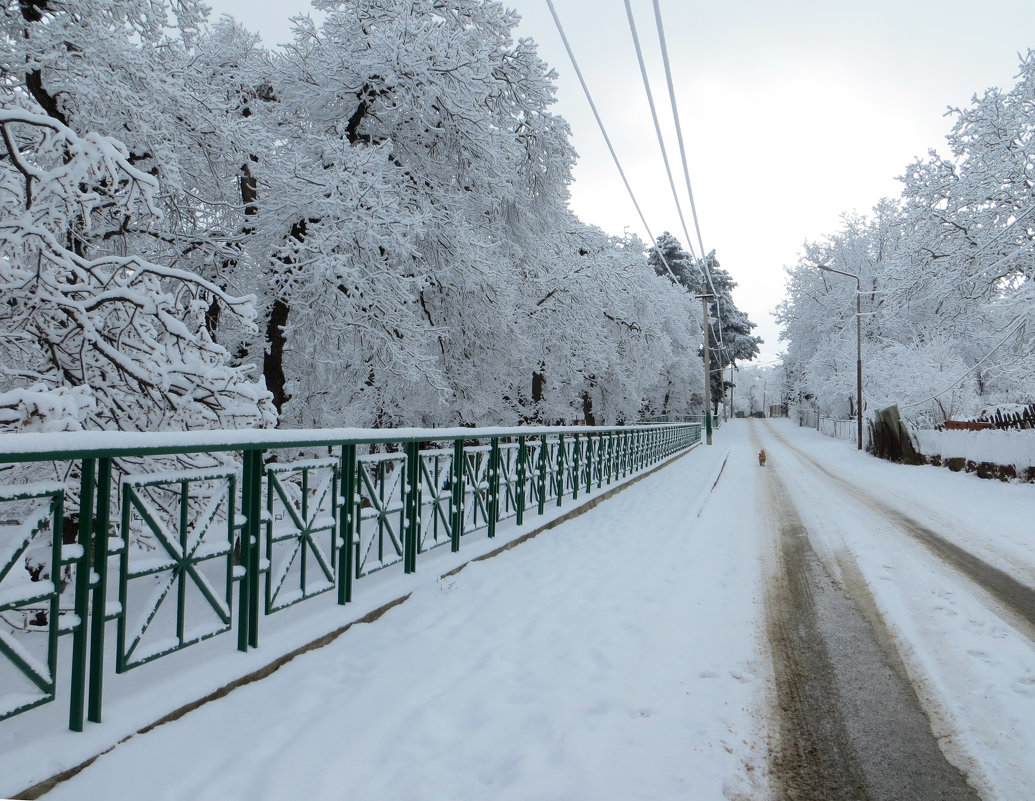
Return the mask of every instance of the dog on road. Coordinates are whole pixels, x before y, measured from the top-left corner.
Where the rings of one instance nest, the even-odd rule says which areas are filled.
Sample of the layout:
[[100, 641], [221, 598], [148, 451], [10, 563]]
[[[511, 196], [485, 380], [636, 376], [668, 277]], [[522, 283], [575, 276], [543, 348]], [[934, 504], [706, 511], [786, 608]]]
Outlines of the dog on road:
[[765, 466], [767, 457], [766, 451], [763, 447], [758, 454], [758, 461], [760, 466]]

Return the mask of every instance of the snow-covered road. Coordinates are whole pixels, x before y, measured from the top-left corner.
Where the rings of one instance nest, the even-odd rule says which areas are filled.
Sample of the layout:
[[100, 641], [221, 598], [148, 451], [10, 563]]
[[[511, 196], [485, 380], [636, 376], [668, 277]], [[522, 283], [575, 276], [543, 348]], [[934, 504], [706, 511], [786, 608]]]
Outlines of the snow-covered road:
[[966, 774], [971, 785], [987, 799], [1030, 799], [1035, 770], [1030, 754], [1035, 753], [1035, 502], [1035, 487], [978, 480], [940, 468], [891, 465], [845, 449], [845, 444], [788, 426], [769, 424], [758, 431], [801, 517], [813, 547], [841, 587], [862, 583], [871, 599], [926, 713], [943, 754]]
[[[583, 515], [510, 550], [437, 581], [438, 571], [425, 570], [413, 596], [372, 624], [356, 626], [330, 645], [299, 657], [268, 677], [120, 745], [45, 797], [77, 800], [147, 796], [156, 799], [582, 799], [766, 799], [780, 788], [769, 758], [780, 727], [766, 610], [779, 526], [767, 490], [770, 470], [780, 478], [816, 553], [839, 582], [864, 581], [945, 755], [986, 799], [1026, 799], [1035, 783], [1035, 650], [1032, 623], [904, 530], [894, 509], [1027, 587], [1035, 586], [1035, 487], [991, 482], [937, 468], [892, 466], [787, 422], [736, 421], [718, 431], [714, 448], [696, 450]], [[766, 443], [768, 467], [758, 468], [754, 438]], [[701, 504], [728, 449], [726, 466], [703, 508]], [[56, 746], [82, 735], [66, 734], [52, 742]]]

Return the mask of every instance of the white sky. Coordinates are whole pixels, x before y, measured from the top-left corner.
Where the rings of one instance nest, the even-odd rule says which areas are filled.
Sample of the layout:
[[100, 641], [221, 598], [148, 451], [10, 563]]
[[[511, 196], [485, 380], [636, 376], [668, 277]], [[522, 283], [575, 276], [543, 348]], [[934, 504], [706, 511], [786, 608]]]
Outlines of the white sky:
[[[690, 170], [705, 245], [739, 283], [735, 301], [758, 326], [764, 356], [784, 349], [770, 314], [783, 295], [784, 267], [795, 263], [803, 241], [833, 233], [843, 212], [867, 212], [882, 197], [900, 193], [896, 179], [909, 162], [934, 147], [942, 150], [951, 121], [943, 116], [948, 105], [961, 106], [990, 86], [1012, 87], [1020, 53], [1035, 45], [1031, 0], [868, 0], [864, 3], [751, 0], [701, 3], [660, 0]], [[554, 0], [572, 47], [653, 233], [668, 230], [683, 240], [644, 93], [622, 0]], [[542, 57], [559, 72], [556, 110], [569, 121], [579, 156], [571, 205], [582, 219], [617, 235], [627, 228], [648, 239], [591, 115], [544, 0], [505, 0], [524, 18], [517, 34], [537, 40]], [[210, 0], [214, 15], [230, 13], [272, 45], [290, 38], [289, 15], [308, 12], [305, 0]], [[679, 188], [683, 185], [650, 0], [633, 0], [639, 32]], [[680, 195], [690, 232], [694, 234], [686, 196]]]

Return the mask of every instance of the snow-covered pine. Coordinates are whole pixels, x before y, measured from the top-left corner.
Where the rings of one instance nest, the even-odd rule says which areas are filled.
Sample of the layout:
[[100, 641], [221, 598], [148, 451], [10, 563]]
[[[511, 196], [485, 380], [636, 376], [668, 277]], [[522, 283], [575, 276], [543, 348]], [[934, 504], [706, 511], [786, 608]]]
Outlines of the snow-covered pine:
[[648, 261], [658, 275], [671, 277], [692, 296], [713, 295], [708, 299], [709, 323], [707, 327], [713, 412], [717, 412], [718, 406], [729, 387], [725, 375], [726, 368], [739, 362], [749, 361], [759, 354], [760, 338], [750, 333], [757, 326], [737, 307], [732, 297], [732, 290], [738, 285], [718, 261], [714, 251], [707, 254], [703, 260], [695, 258], [683, 250], [679, 241], [667, 231], [661, 234], [650, 250]]

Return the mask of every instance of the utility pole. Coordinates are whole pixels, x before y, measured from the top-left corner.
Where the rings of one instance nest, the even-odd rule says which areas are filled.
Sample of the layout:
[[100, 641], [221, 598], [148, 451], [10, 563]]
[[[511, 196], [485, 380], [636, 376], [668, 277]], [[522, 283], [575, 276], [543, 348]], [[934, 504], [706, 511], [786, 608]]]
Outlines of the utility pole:
[[703, 294], [698, 296], [702, 300], [703, 310], [704, 334], [704, 345], [703, 349], [705, 372], [705, 415], [706, 445], [712, 445], [712, 427], [711, 404], [710, 377], [711, 373], [709, 344], [710, 332], [710, 322], [708, 306], [708, 300], [715, 296], [711, 294]]

